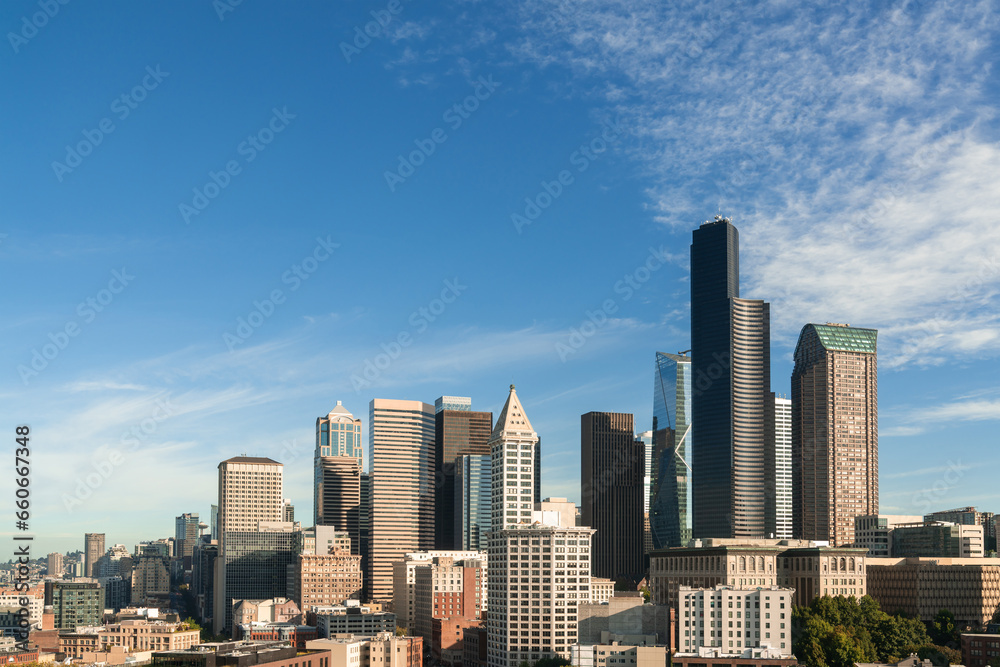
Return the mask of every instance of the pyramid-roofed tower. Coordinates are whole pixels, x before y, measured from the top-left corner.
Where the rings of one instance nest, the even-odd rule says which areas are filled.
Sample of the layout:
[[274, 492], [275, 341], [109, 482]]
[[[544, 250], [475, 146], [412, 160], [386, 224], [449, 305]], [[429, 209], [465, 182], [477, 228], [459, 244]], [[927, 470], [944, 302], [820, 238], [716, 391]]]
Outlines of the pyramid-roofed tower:
[[490, 444], [506, 435], [523, 434], [530, 434], [537, 437], [528, 419], [515, 391], [515, 385], [511, 384], [508, 398], [495, 424], [489, 440]]

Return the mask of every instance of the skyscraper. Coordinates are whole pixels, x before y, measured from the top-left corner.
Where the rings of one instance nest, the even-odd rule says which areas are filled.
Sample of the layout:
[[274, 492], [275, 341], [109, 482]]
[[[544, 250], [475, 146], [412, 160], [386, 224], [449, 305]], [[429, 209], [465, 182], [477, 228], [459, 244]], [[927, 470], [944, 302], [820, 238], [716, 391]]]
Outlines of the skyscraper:
[[198, 537], [199, 515], [196, 513], [185, 513], [175, 518], [175, 540], [174, 544], [175, 550], [174, 556], [180, 558], [187, 558], [188, 559], [185, 563], [185, 569], [190, 569], [190, 559], [194, 545]]
[[766, 507], [767, 512], [766, 519], [768, 535], [781, 539], [789, 539], [793, 537], [792, 505], [792, 471], [791, 400], [783, 397], [774, 398], [775, 407], [774, 426], [775, 443], [773, 449], [769, 451], [765, 464], [768, 474], [767, 483], [768, 495]]
[[650, 509], [650, 524], [652, 548], [656, 549], [686, 545], [692, 536], [691, 488], [692, 408], [691, 359], [685, 355], [657, 352], [655, 360], [653, 397], [652, 466], [649, 472], [651, 488]]
[[215, 562], [213, 632], [219, 634], [230, 627], [232, 614], [231, 599], [243, 597], [240, 593], [251, 584], [244, 586], [240, 576], [248, 576], [250, 562], [258, 558], [250, 554], [258, 541], [266, 548], [273, 546], [266, 538], [252, 538], [245, 535], [258, 532], [261, 521], [282, 524], [282, 501], [283, 465], [269, 458], [238, 456], [219, 463], [218, 528], [220, 538], [219, 555]]
[[350, 456], [323, 456], [315, 458], [315, 526], [332, 526], [350, 534], [353, 553], [360, 554], [360, 522], [361, 478], [362, 472], [357, 458]]
[[84, 565], [84, 576], [89, 577], [96, 577], [95, 570], [96, 561], [105, 553], [105, 533], [85, 533], [85, 549], [84, 554], [85, 558]]
[[635, 439], [633, 415], [622, 413], [589, 412], [581, 416], [581, 507], [582, 523], [596, 530], [593, 540], [591, 567], [591, 575], [610, 579], [629, 578], [639, 582], [644, 571], [644, 549], [643, 485], [645, 448], [641, 440]]
[[456, 534], [455, 504], [463, 501], [456, 499], [455, 470], [457, 457], [465, 455], [489, 455], [488, 441], [492, 426], [492, 412], [472, 412], [471, 407], [471, 398], [465, 397], [441, 396], [435, 402], [435, 544], [437, 549], [457, 549], [462, 537]]
[[373, 399], [370, 404], [370, 423], [369, 438], [371, 468], [370, 551], [367, 567], [368, 592], [374, 601], [392, 600], [392, 561], [403, 558], [406, 553], [434, 549], [434, 463], [435, 417], [434, 407], [420, 401]]
[[[648, 554], [653, 548], [652, 537], [650, 525], [650, 503], [652, 488], [653, 444], [653, 431], [645, 431], [636, 436], [644, 444], [643, 504], [644, 532], [643, 553]], [[648, 561], [646, 565], [648, 569]]]
[[808, 324], [802, 329], [794, 354], [791, 401], [792, 405], [793, 528], [797, 538], [828, 541], [835, 546], [850, 545], [854, 539], [854, 519], [859, 515], [878, 515], [877, 330], [829, 324]]
[[486, 536], [490, 530], [491, 520], [491, 456], [487, 455], [462, 455], [455, 459], [455, 491], [454, 528], [456, 539], [454, 549], [464, 551], [485, 551], [488, 546]]
[[[490, 436], [493, 484], [492, 497], [492, 521], [488, 559], [487, 662], [490, 667], [515, 667], [524, 661], [535, 661], [556, 655], [569, 659], [570, 646], [576, 643], [578, 604], [590, 601], [590, 545], [593, 529], [575, 526], [575, 512], [572, 504], [564, 501], [534, 503], [535, 449], [538, 439], [511, 384], [509, 395]], [[547, 592], [535, 595], [528, 590], [535, 585]], [[540, 628], [520, 629], [530, 621], [540, 624]]]
[[769, 304], [759, 300], [744, 299], [739, 296], [739, 234], [728, 218], [718, 217], [694, 230], [691, 248], [692, 432], [695, 444], [692, 450], [692, 480], [693, 538], [722, 537], [763, 537], [765, 533], [765, 449], [773, 445], [773, 435], [768, 432], [773, 420], [770, 379]]
[[55, 552], [48, 554], [47, 560], [47, 576], [49, 576], [61, 579], [63, 575], [64, 561], [64, 557], [62, 553]]
[[363, 466], [363, 446], [361, 424], [361, 420], [355, 417], [343, 406], [340, 400], [327, 416], [317, 418], [316, 425], [316, 456], [347, 456], [356, 458], [359, 466]]

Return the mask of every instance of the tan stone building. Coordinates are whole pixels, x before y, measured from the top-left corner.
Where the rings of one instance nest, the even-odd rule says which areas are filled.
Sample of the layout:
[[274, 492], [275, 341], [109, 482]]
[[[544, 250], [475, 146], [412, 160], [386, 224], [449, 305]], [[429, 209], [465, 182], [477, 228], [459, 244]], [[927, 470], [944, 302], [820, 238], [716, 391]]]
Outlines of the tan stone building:
[[739, 588], [750, 588], [778, 586], [795, 589], [794, 606], [808, 605], [816, 596], [839, 595], [860, 597], [866, 594], [866, 549], [818, 546], [806, 540], [720, 539], [693, 540], [691, 546], [658, 550], [651, 553], [650, 582], [654, 603], [677, 607], [679, 587], [683, 585], [708, 589], [721, 584]]
[[359, 599], [362, 586], [361, 555], [352, 555], [349, 550], [336, 549], [330, 554], [300, 554], [295, 569], [295, 577], [293, 597], [299, 601], [301, 609], [305, 612], [316, 606], [338, 605], [349, 599]]
[[318, 639], [307, 642], [306, 647], [311, 650], [330, 651], [332, 658], [331, 664], [337, 667], [422, 667], [423, 659], [423, 641], [422, 637], [395, 636], [390, 633], [382, 633], [370, 638], [362, 638], [351, 636], [335, 639]]
[[575, 667], [614, 667], [621, 665], [626, 665], [638, 667], [663, 667], [669, 663], [670, 647], [664, 646], [628, 645], [616, 643], [595, 645], [577, 644], [571, 647], [571, 664]]
[[979, 626], [989, 623], [1000, 604], [1000, 558], [868, 558], [867, 563], [869, 593], [886, 610], [898, 610], [929, 623], [941, 609], [947, 609], [954, 614], [957, 626], [964, 624]]
[[112, 647], [120, 647], [127, 653], [186, 649], [200, 643], [200, 632], [196, 630], [189, 630], [187, 624], [158, 621], [136, 620], [127, 620], [120, 623], [98, 627], [78, 628], [76, 632], [61, 634], [59, 638], [60, 650], [75, 658], [83, 658], [85, 653], [109, 652]]
[[590, 583], [591, 585], [591, 603], [598, 604], [608, 602], [614, 595], [614, 588], [615, 582], [610, 579], [595, 577], [591, 577]]

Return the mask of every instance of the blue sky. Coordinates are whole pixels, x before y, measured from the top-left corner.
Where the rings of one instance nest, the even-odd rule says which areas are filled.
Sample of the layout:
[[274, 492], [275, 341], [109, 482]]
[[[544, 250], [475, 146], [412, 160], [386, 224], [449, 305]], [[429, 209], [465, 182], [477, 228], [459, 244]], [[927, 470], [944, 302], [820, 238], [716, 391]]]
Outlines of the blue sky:
[[[1000, 259], [997, 2], [848, 2], [838, 9], [801, 7], [798, 3], [580, 1], [479, 2], [101, 3], [42, 3], [17, 0], [0, 5], [0, 84], [6, 92], [0, 166], [0, 268], [6, 288], [0, 385], [7, 431], [30, 423], [34, 447], [32, 483], [37, 553], [81, 548], [85, 531], [128, 545], [172, 534], [176, 514], [207, 511], [216, 497], [218, 461], [245, 452], [285, 462], [285, 493], [308, 522], [314, 422], [340, 401], [365, 421], [372, 397], [432, 400], [443, 394], [473, 396], [474, 408], [498, 411], [512, 381], [543, 440], [543, 494], [579, 499], [579, 415], [592, 410], [632, 412], [641, 431], [650, 427], [654, 352], [689, 349], [687, 258], [691, 229], [722, 211], [741, 231], [742, 295], [772, 302], [772, 389], [788, 393], [792, 348], [803, 323], [835, 321], [880, 329], [880, 486], [882, 511], [908, 514], [970, 504], [996, 511], [997, 450]], [[377, 356], [401, 337], [409, 343], [389, 362]]]

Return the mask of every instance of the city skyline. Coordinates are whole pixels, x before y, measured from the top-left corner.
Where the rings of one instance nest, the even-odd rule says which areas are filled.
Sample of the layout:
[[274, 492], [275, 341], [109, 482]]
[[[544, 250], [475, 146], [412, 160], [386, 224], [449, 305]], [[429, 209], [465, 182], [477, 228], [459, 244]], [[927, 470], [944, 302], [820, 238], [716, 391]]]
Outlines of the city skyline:
[[[989, 177], [999, 169], [996, 78], [985, 68], [997, 58], [995, 13], [988, 3], [843, 8], [735, 7], [718, 1], [695, 9], [628, 2], [626, 13], [600, 2], [573, 9], [545, 2], [522, 8], [489, 1], [453, 9], [405, 2], [389, 33], [347, 57], [342, 49], [372, 8], [349, 2], [333, 7], [240, 6], [220, 17], [213, 8], [66, 6], [24, 43], [6, 49], [0, 84], [19, 93], [2, 177], [8, 194], [0, 226], [0, 272], [10, 285], [0, 388], [12, 422], [32, 427], [32, 529], [38, 554], [81, 550], [83, 533], [107, 533], [109, 543], [131, 544], [174, 534], [174, 517], [188, 512], [209, 519], [218, 462], [240, 455], [269, 458], [285, 465], [285, 493], [301, 519], [311, 516], [315, 420], [340, 402], [359, 417], [373, 399], [423, 401], [446, 395], [471, 396], [477, 410], [499, 414], [503, 387], [516, 382], [543, 442], [541, 495], [580, 501], [579, 416], [592, 411], [634, 414], [637, 433], [652, 428], [648, 364], [654, 352], [690, 349], [688, 244], [692, 230], [718, 213], [731, 217], [741, 232], [743, 293], [771, 304], [771, 392], [789, 395], [795, 337], [806, 323], [838, 322], [879, 330], [879, 512], [916, 515], [953, 506], [997, 507], [992, 442], [1000, 407], [997, 382], [1000, 193]], [[0, 7], [0, 24], [15, 34], [39, 6], [18, 0]], [[137, 491], [146, 479], [176, 480], [152, 493]], [[123, 34], [135, 35], [112, 52], [95, 47]], [[828, 35], [866, 48], [832, 48]], [[70, 447], [55, 433], [73, 427]]]

